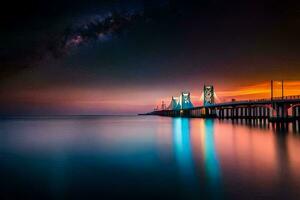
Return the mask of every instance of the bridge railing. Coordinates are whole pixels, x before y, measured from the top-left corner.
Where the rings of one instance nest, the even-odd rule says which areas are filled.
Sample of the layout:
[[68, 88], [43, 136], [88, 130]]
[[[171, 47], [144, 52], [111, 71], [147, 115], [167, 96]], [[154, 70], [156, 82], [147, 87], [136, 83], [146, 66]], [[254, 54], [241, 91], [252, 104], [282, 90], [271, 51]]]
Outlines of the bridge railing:
[[282, 100], [296, 99], [300, 99], [300, 95], [293, 95], [289, 96], [279, 97], [274, 97], [273, 100], [281, 100], [284, 99]]
[[237, 101], [223, 102], [226, 103], [231, 103], [235, 102], [237, 103], [252, 102], [260, 102], [279, 100], [285, 100], [300, 99], [300, 95], [292, 95], [290, 96], [279, 97], [267, 98], [258, 99], [244, 100]]

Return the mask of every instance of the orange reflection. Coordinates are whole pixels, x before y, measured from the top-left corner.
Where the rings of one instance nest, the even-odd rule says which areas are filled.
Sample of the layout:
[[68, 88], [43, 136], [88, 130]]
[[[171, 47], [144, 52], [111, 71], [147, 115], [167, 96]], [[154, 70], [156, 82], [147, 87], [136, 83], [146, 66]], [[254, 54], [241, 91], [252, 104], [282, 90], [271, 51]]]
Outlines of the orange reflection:
[[[191, 136], [194, 159], [199, 167], [207, 161], [207, 156], [216, 156], [216, 160], [212, 163], [220, 165], [220, 174], [222, 174], [222, 179], [236, 179], [242, 181], [252, 182], [254, 185], [259, 184], [266, 189], [271, 188], [280, 181], [284, 180], [287, 176], [294, 181], [295, 186], [300, 186], [300, 159], [299, 155], [300, 149], [300, 137], [290, 134], [280, 135], [269, 129], [261, 129], [244, 125], [240, 125], [232, 124], [231, 121], [223, 121], [214, 120], [212, 124], [207, 123], [201, 119], [193, 119], [191, 122]], [[207, 139], [208, 135], [213, 133], [213, 137], [210, 135], [210, 140]], [[208, 148], [208, 145], [213, 145], [214, 149]], [[214, 151], [213, 154], [206, 152], [207, 150]], [[208, 166], [211, 168], [216, 166]], [[207, 144], [211, 142], [214, 144]]]

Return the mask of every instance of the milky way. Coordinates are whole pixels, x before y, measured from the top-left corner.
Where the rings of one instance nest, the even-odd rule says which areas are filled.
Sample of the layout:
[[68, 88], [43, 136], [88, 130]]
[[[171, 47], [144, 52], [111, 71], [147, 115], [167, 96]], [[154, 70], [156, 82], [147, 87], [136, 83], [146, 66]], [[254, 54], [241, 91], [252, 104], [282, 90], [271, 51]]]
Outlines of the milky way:
[[143, 9], [126, 11], [106, 11], [106, 14], [95, 14], [87, 19], [84, 20], [79, 23], [75, 23], [65, 29], [61, 35], [53, 42], [49, 49], [55, 57], [59, 57], [64, 55], [74, 48], [83, 45], [87, 45], [92, 42], [103, 42], [108, 41], [121, 35], [129, 31], [130, 33], [130, 27], [138, 24], [149, 23], [154, 23], [164, 17], [172, 15], [179, 14], [171, 10], [168, 4], [163, 4], [162, 6], [158, 6], [151, 10], [152, 11], [147, 11]]
[[89, 22], [76, 29], [72, 30], [70, 34], [66, 36], [66, 40], [64, 46], [65, 48], [69, 48], [80, 45], [83, 43], [87, 43], [91, 41], [104, 41], [110, 39], [123, 31], [131, 25], [135, 23], [139, 20], [143, 20], [144, 18], [143, 14], [127, 14], [123, 15], [120, 13], [112, 13], [103, 18], [98, 21]]

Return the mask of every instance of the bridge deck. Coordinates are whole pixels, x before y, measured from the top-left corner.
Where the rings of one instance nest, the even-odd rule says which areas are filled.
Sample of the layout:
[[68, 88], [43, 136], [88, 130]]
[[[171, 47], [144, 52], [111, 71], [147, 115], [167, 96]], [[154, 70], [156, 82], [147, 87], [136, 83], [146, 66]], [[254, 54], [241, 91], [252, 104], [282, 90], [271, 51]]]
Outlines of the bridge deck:
[[239, 101], [235, 101], [220, 103], [204, 106], [199, 106], [187, 109], [188, 110], [199, 109], [207, 107], [209, 108], [226, 107], [246, 106], [265, 105], [275, 104], [282, 103], [292, 104], [299, 103], [300, 105], [300, 95], [296, 95], [298, 96], [287, 96], [283, 98], [264, 99], [251, 100]]
[[[251, 118], [249, 119], [261, 118], [265, 119], [266, 118], [273, 121], [280, 120], [288, 121], [295, 118], [300, 118], [300, 95], [296, 96], [288, 96], [281, 98], [266, 99], [262, 99], [242, 101], [236, 101], [220, 103], [184, 109], [168, 110], [158, 110], [145, 114], [151, 115], [155, 115], [175, 117], [175, 116], [192, 117], [201, 117], [208, 118], [212, 117], [223, 118]], [[293, 115], [289, 116], [288, 108], [292, 108], [292, 114]]]

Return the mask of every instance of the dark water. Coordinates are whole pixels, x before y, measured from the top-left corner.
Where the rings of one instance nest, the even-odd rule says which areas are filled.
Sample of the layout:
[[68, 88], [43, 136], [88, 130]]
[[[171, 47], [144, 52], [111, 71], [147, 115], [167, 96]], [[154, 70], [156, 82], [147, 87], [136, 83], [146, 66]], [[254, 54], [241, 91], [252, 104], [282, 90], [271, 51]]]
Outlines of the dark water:
[[287, 133], [276, 131], [275, 127], [259, 124], [240, 124], [227, 121], [146, 116], [134, 117], [76, 117], [17, 119], [6, 119], [0, 120], [0, 199], [300, 199], [300, 141], [299, 126], [290, 126]]

